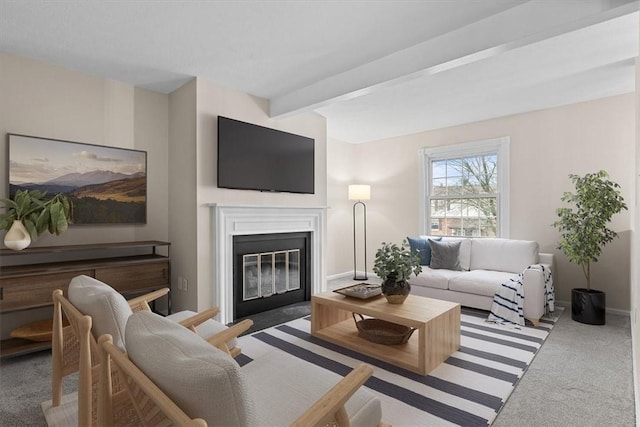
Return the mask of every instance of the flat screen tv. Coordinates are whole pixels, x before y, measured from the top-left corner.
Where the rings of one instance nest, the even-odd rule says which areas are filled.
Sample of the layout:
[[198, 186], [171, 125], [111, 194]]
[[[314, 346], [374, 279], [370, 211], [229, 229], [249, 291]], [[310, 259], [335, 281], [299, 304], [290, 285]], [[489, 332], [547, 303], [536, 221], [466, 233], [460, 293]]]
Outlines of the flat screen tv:
[[314, 194], [314, 139], [219, 116], [218, 121], [218, 187], [223, 188], [253, 190], [273, 192], [284, 192]]

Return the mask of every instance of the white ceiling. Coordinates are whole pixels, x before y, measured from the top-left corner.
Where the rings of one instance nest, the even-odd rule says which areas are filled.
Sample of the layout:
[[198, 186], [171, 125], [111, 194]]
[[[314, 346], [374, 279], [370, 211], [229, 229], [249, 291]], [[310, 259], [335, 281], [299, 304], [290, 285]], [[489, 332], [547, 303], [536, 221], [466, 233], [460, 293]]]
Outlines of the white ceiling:
[[304, 111], [315, 111], [327, 117], [328, 136], [348, 142], [363, 142], [634, 91], [634, 59], [638, 54], [638, 0], [462, 0], [386, 1], [382, 0], [252, 1], [64, 1], [0, 0], [0, 51], [17, 54], [161, 92], [168, 93], [195, 76], [270, 100], [271, 115], [276, 118]]

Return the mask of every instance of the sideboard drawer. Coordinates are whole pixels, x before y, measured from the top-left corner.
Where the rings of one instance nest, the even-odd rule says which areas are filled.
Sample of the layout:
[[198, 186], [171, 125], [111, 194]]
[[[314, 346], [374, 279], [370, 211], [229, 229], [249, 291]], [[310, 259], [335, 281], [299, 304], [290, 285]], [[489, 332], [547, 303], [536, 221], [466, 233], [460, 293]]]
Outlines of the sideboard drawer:
[[93, 274], [92, 270], [78, 271], [55, 273], [51, 273], [44, 275], [37, 275], [18, 277], [10, 277], [0, 279], [0, 311], [4, 312], [35, 307], [52, 305], [52, 292], [56, 289], [62, 289], [66, 296], [70, 280], [75, 276], [84, 274], [89, 276]]
[[169, 261], [162, 261], [160, 262], [148, 263], [117, 267], [96, 268], [95, 273], [95, 278], [108, 284], [121, 293], [125, 293], [148, 288], [154, 288], [167, 287], [169, 284]]

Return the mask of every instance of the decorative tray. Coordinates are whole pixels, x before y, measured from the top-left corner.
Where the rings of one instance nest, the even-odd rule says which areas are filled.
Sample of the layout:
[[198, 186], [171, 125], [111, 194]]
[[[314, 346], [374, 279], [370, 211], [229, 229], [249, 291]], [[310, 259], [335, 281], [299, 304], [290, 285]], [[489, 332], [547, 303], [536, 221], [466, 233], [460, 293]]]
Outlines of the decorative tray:
[[381, 295], [381, 285], [377, 284], [361, 283], [357, 284], [334, 290], [334, 292], [347, 296], [362, 299], [368, 299], [377, 296]]

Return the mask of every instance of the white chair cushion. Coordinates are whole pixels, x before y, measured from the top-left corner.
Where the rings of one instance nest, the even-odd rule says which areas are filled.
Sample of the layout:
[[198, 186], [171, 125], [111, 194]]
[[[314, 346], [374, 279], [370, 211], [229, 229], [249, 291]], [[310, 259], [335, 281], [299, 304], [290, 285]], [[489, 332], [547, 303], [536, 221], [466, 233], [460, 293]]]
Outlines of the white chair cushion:
[[[300, 416], [307, 409], [343, 378], [339, 375], [279, 350], [270, 350], [241, 368], [249, 386], [255, 402], [256, 410], [260, 417], [260, 426], [288, 426]], [[368, 427], [375, 426], [381, 421], [382, 413], [380, 399], [361, 387], [344, 405], [353, 427]]]
[[481, 238], [477, 239], [473, 239], [471, 246], [471, 270], [482, 269], [508, 272], [515, 273], [520, 273], [527, 267], [533, 264], [537, 263], [539, 247], [537, 242], [533, 241], [517, 240], [494, 238]]
[[[195, 329], [197, 334], [206, 339], [228, 328], [225, 325], [213, 319], [210, 319], [195, 327]], [[167, 318], [177, 323], [178, 323], [197, 314], [196, 312], [189, 310], [185, 310], [168, 315]], [[237, 338], [232, 338], [227, 344], [230, 349], [237, 346]]]
[[127, 351], [131, 360], [190, 417], [203, 419], [211, 426], [238, 426], [257, 425], [254, 410], [254, 405], [239, 366], [233, 358], [207, 343], [204, 339], [172, 321], [150, 312], [141, 311], [131, 315], [126, 327]]
[[121, 349], [125, 350], [125, 329], [127, 321], [132, 312], [125, 298], [118, 292], [103, 282], [85, 275], [81, 275], [73, 278], [70, 282], [68, 290], [69, 301], [83, 314], [91, 316], [92, 320], [92, 332], [95, 339], [104, 334], [112, 335], [114, 344]]

